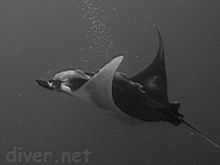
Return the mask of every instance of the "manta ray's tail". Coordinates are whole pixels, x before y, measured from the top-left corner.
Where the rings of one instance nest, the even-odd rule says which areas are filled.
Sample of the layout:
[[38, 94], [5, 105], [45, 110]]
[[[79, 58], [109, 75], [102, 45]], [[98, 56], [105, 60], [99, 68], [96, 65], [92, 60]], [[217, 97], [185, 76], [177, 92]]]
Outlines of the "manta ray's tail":
[[182, 124], [183, 122], [184, 124], [192, 129], [200, 135], [206, 140], [212, 144], [219, 149], [220, 149], [220, 145], [215, 142], [213, 141], [215, 140], [213, 140], [205, 134], [190, 124], [184, 120], [182, 120]]

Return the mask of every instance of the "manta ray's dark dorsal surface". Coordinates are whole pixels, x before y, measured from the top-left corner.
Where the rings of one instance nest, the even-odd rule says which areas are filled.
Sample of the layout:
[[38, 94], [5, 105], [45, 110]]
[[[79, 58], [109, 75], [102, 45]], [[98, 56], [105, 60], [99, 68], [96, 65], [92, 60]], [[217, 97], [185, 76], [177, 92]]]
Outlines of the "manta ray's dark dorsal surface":
[[141, 72], [138, 74], [130, 78], [132, 81], [140, 83], [144, 88], [145, 90], [149, 91], [148, 93], [149, 97], [151, 97], [155, 100], [156, 100], [162, 104], [166, 104], [165, 105], [169, 103], [168, 99], [167, 90], [167, 80], [165, 63], [164, 52], [164, 48], [162, 38], [158, 29], [156, 28], [158, 34], [159, 40], [159, 48], [157, 54], [151, 64]]
[[[129, 115], [144, 121], [150, 121], [154, 122], [163, 121], [168, 121], [178, 126], [182, 121], [183, 115], [178, 112], [179, 107], [181, 103], [175, 102], [170, 103], [168, 99], [167, 92], [167, 83], [165, 63], [163, 42], [160, 34], [157, 28], [159, 39], [159, 48], [157, 54], [151, 64], [138, 74], [126, 80], [131, 82], [122, 81], [118, 78], [116, 73], [113, 83], [112, 93], [114, 102], [118, 106], [120, 110]], [[139, 88], [139, 90], [136, 89]]]

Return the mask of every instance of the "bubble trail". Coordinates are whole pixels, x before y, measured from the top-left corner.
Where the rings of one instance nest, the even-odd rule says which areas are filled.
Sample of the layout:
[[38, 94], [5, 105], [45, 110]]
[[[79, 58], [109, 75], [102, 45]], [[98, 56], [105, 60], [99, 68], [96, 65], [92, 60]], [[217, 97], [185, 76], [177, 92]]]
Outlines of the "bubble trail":
[[100, 0], [83, 0], [79, 8], [81, 9], [82, 13], [82, 17], [85, 21], [86, 23], [85, 28], [86, 36], [92, 41], [88, 48], [91, 52], [92, 50], [92, 54], [96, 54], [100, 56], [107, 55], [109, 54], [109, 52], [113, 45], [113, 41], [112, 37], [110, 33], [110, 27], [108, 27], [106, 22], [105, 22], [108, 17], [104, 14], [102, 3], [102, 1]]

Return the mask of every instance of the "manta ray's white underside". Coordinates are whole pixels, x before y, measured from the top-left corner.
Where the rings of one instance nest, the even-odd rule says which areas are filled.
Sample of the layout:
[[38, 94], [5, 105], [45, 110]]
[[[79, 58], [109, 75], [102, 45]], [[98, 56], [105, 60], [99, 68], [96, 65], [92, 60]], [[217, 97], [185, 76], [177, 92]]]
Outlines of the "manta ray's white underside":
[[122, 56], [118, 56], [113, 59], [107, 64], [98, 71], [90, 80], [77, 90], [71, 92], [71, 94], [80, 98], [85, 101], [95, 105], [106, 110], [114, 112], [119, 112], [125, 114], [118, 109], [113, 100], [112, 91], [112, 85], [114, 76], [118, 68], [124, 57]]

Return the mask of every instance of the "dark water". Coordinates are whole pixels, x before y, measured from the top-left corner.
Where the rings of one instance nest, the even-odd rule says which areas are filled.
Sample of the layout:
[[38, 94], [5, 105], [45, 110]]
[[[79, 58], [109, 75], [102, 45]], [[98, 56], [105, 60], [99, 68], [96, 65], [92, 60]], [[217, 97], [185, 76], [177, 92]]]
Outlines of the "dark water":
[[[160, 0], [143, 0], [139, 1], [129, 0], [113, 1], [95, 0], [71, 0], [67, 1], [49, 0], [22, 0], [18, 1], [0, 0], [0, 73], [1, 77], [0, 112], [0, 164], [55, 164], [134, 165], [138, 164], [156, 165], [191, 164], [195, 165], [220, 164], [220, 150], [214, 147], [196, 134], [191, 135], [192, 131], [184, 126], [176, 127], [168, 123], [145, 123], [133, 126], [121, 122], [111, 117], [104, 111], [93, 107], [76, 98], [44, 90], [35, 84], [34, 79], [39, 78], [49, 78], [56, 72], [65, 68], [78, 68], [95, 71], [114, 56], [124, 51], [125, 59], [119, 70], [131, 75], [135, 74], [147, 65], [152, 59], [157, 50], [158, 40], [152, 25], [157, 24], [161, 30], [165, 43], [169, 93], [170, 100], [180, 100], [182, 104], [180, 111], [185, 114], [186, 119], [201, 129], [220, 143], [220, 77], [220, 24], [219, 20], [220, 14], [219, 1], [191, 0], [174, 0], [167, 2]], [[32, 159], [28, 161], [22, 155], [20, 160], [18, 154], [24, 153], [29, 154], [37, 151], [40, 153], [51, 152], [53, 157], [40, 163]], [[68, 151], [71, 155], [78, 151], [80, 155], [68, 163], [62, 162], [57, 163], [56, 159], [60, 161], [60, 154], [64, 151]], [[10, 162], [7, 158], [8, 153], [16, 149], [16, 162]], [[82, 153], [86, 148], [91, 152], [87, 164]], [[15, 160], [11, 154], [8, 159]]]

